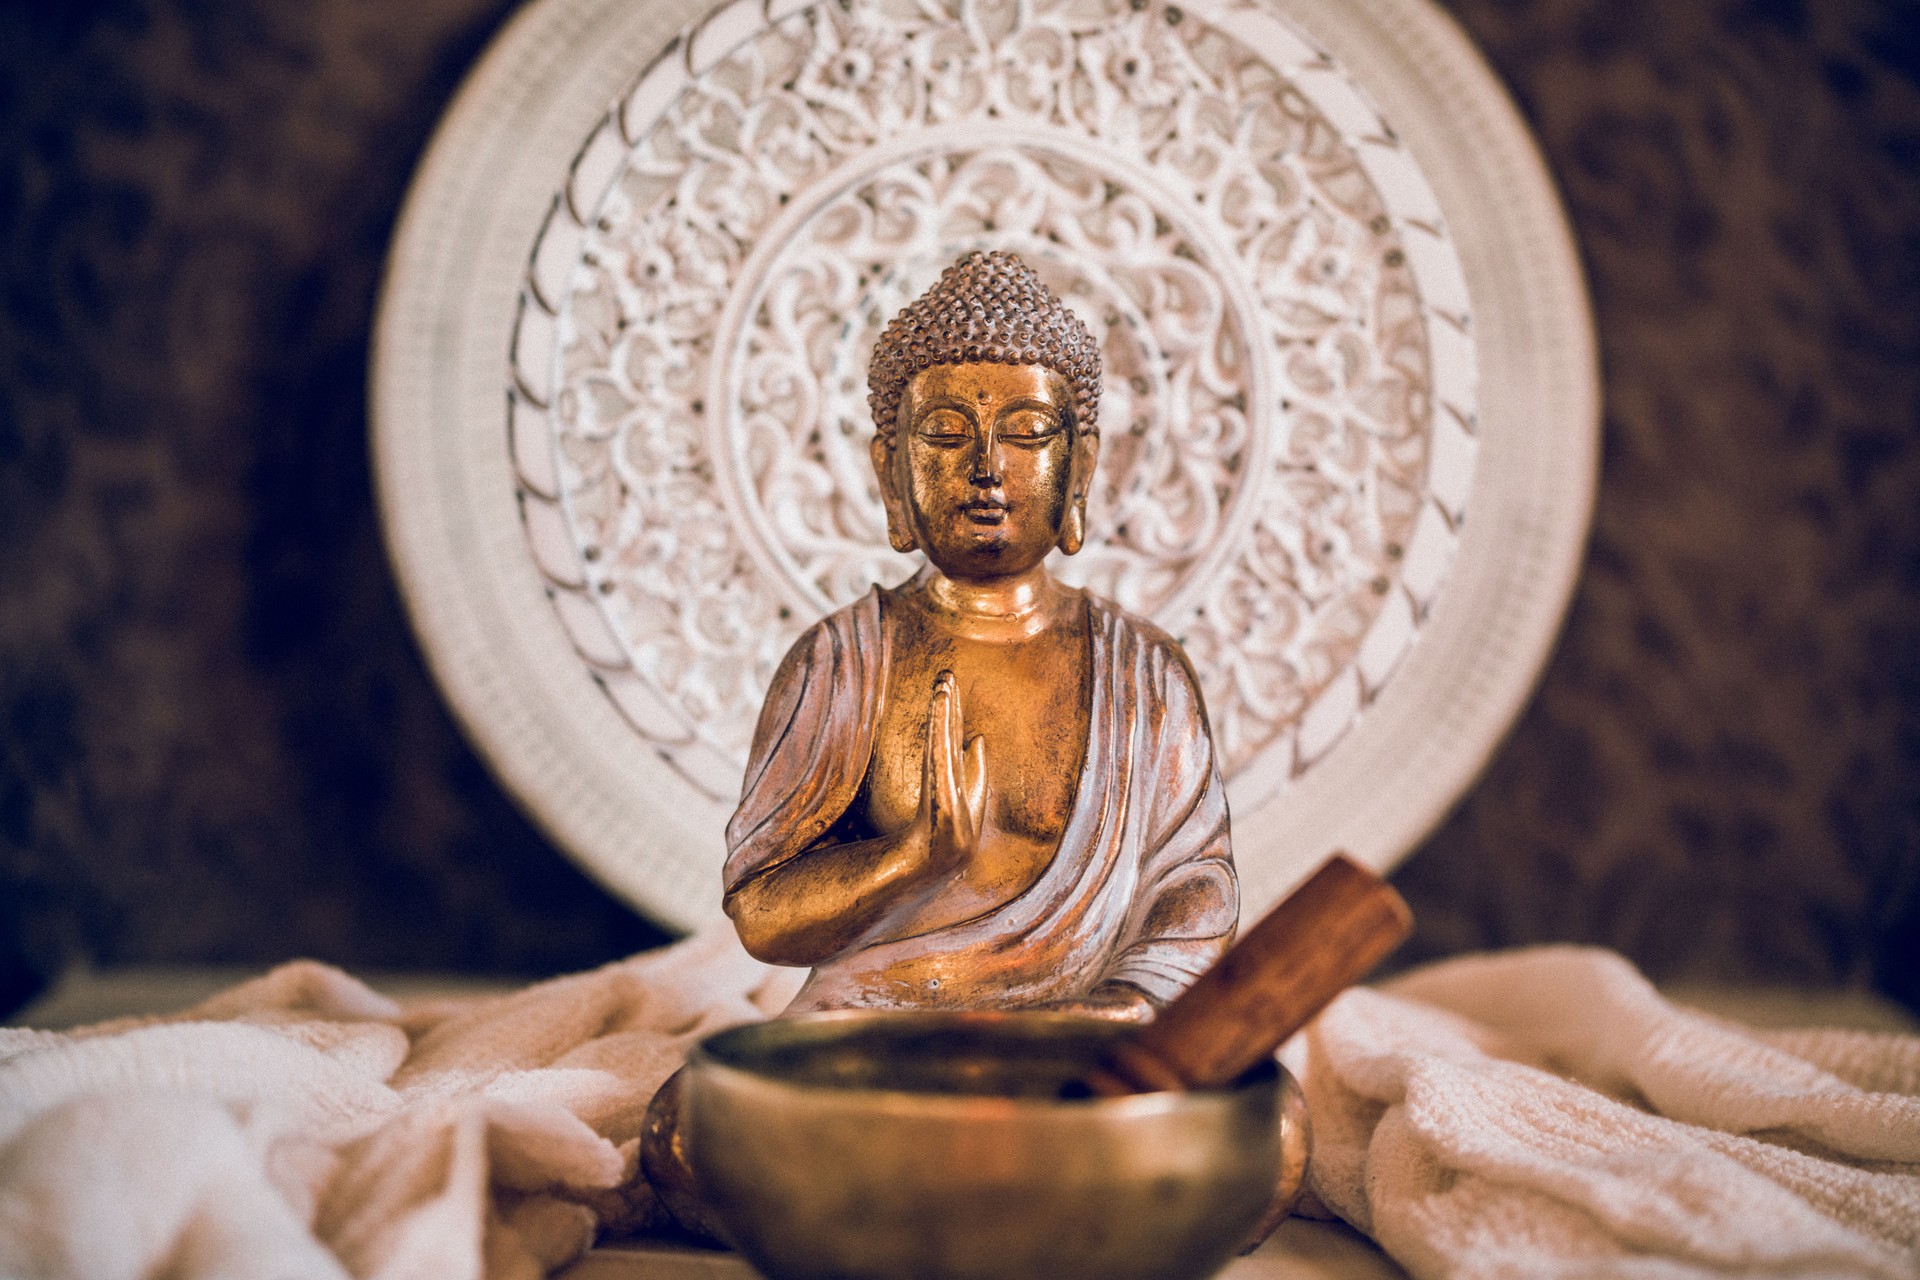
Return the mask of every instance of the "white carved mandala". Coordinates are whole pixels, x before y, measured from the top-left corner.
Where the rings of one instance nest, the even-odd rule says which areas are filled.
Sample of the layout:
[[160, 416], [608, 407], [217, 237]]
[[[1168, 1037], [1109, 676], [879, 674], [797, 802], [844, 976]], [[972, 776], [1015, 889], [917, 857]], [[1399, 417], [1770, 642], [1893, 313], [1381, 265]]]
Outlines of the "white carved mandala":
[[1473, 475], [1476, 378], [1464, 280], [1432, 195], [1410, 157], [1341, 71], [1261, 0], [1170, 6], [1154, 0], [842, 0], [722, 9], [667, 49], [582, 148], [533, 255], [512, 357], [512, 443], [527, 530], [568, 634], [635, 730], [713, 799], [735, 795], [751, 731], [774, 666], [806, 624], [915, 568], [890, 548], [867, 454], [866, 361], [882, 324], [967, 249], [998, 246], [1020, 252], [1102, 339], [1102, 460], [1086, 550], [1054, 567], [1180, 637], [1199, 673], [1236, 806], [1257, 804], [1315, 764], [1363, 712], [1413, 640], [1449, 562]]

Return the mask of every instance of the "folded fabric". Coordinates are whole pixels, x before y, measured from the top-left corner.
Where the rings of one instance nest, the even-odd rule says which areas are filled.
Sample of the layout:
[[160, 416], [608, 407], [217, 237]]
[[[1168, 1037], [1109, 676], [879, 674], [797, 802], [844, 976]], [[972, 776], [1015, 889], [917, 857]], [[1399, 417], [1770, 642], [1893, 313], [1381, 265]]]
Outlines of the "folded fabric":
[[1838, 1030], [1761, 1032], [1670, 1004], [1622, 957], [1599, 949], [1556, 947], [1458, 959], [1416, 971], [1380, 989], [1355, 989], [1341, 996], [1284, 1055], [1303, 1077], [1316, 1138], [1308, 1185], [1322, 1205], [1366, 1233], [1417, 1277], [1559, 1277], [1920, 1276], [1920, 1037]]
[[162, 1275], [179, 1280], [532, 1280], [579, 1255], [602, 1225], [626, 1230], [651, 1226], [660, 1211], [635, 1173], [639, 1129], [647, 1102], [697, 1038], [725, 1026], [776, 1014], [799, 987], [800, 971], [771, 969], [745, 956], [730, 929], [509, 995], [397, 1005], [337, 970], [309, 962], [292, 963], [176, 1016], [104, 1024], [67, 1033], [0, 1028], [0, 1276], [126, 1280]]
[[[325, 965], [290, 964], [176, 1016], [109, 1023], [65, 1033], [0, 1029], [0, 1274], [9, 1277], [525, 1280], [577, 1257], [599, 1229], [641, 1230], [661, 1220], [649, 1191], [633, 1177], [645, 1104], [698, 1036], [783, 1009], [803, 975], [753, 962], [725, 928], [654, 953], [503, 996], [397, 1004]], [[1285, 1054], [1305, 1081], [1317, 1143], [1308, 1181], [1320, 1204], [1369, 1234], [1417, 1277], [1913, 1276], [1920, 1273], [1920, 1037], [1837, 1031], [1758, 1032], [1670, 1005], [1618, 955], [1586, 949], [1552, 948], [1451, 961], [1339, 999]]]

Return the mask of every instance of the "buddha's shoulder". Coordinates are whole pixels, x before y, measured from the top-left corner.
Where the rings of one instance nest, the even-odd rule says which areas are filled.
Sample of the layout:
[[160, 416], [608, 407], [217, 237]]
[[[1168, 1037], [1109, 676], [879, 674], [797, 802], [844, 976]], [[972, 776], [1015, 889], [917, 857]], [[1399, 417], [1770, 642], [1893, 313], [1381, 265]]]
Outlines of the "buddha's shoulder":
[[1169, 668], [1192, 683], [1196, 680], [1191, 664], [1179, 640], [1157, 624], [1101, 596], [1087, 591], [1089, 614], [1096, 629], [1108, 632], [1116, 644], [1137, 648], [1152, 666]]
[[789, 647], [776, 672], [776, 680], [829, 659], [838, 651], [858, 652], [871, 650], [879, 639], [881, 589], [876, 588], [847, 605], [825, 615], [804, 628]]

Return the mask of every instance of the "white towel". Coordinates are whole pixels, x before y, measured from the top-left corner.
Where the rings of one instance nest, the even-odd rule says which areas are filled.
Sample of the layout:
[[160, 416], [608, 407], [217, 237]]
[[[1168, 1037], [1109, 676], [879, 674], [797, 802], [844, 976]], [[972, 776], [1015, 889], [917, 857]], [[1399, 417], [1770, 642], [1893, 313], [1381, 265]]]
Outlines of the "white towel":
[[654, 953], [508, 995], [397, 1005], [336, 970], [308, 962], [287, 965], [174, 1017], [108, 1023], [68, 1033], [0, 1029], [0, 1277], [135, 1280], [162, 1274], [178, 1280], [517, 1280], [541, 1276], [584, 1251], [598, 1226], [646, 1227], [658, 1214], [643, 1181], [633, 1186], [639, 1128], [648, 1100], [697, 1038], [727, 1025], [764, 1018], [784, 1007], [804, 975], [753, 962], [726, 928]]
[[[397, 1005], [333, 969], [291, 964], [174, 1017], [110, 1023], [67, 1033], [0, 1029], [0, 1276], [15, 1277], [517, 1280], [541, 1275], [579, 1255], [599, 1228], [632, 1229], [658, 1221], [650, 1194], [633, 1180], [638, 1128], [648, 1099], [700, 1035], [783, 1008], [802, 975], [757, 964], [724, 928], [669, 949], [504, 996]], [[1340, 999], [1287, 1052], [1306, 1082], [1317, 1145], [1309, 1182], [1322, 1204], [1370, 1234], [1417, 1276], [1916, 1276], [1920, 1267], [1920, 1038], [1837, 1031], [1757, 1032], [1672, 1007], [1617, 955], [1552, 948], [1452, 961]]]
[[1365, 1232], [1417, 1277], [1629, 1277], [1920, 1276], [1920, 1037], [1838, 1030], [1762, 1032], [1674, 1006], [1619, 955], [1589, 948], [1552, 947], [1454, 960], [1416, 971], [1384, 987], [1346, 992], [1284, 1054], [1303, 1077], [1316, 1138], [1308, 1185], [1323, 1205]]

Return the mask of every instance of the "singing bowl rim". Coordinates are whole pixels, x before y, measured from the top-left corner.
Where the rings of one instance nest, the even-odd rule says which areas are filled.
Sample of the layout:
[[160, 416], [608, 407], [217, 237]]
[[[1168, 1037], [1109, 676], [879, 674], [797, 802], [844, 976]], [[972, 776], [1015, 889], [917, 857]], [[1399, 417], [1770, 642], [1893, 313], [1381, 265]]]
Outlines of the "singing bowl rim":
[[[816, 1045], [826, 1049], [869, 1034], [877, 1040], [950, 1030], [977, 1034], [988, 1042], [1000, 1037], [1011, 1043], [1049, 1041], [1095, 1045], [1120, 1038], [1135, 1025], [1067, 1013], [1009, 1010], [903, 1010], [849, 1009], [802, 1013], [727, 1028], [704, 1037], [688, 1052], [689, 1075], [707, 1073], [725, 1077], [732, 1088], [785, 1090], [816, 1099], [859, 1098], [858, 1106], [883, 1114], [972, 1116], [985, 1110], [1033, 1121], [1042, 1114], [1119, 1119], [1179, 1111], [1231, 1109], [1251, 1091], [1281, 1091], [1292, 1075], [1276, 1058], [1265, 1059], [1227, 1086], [1186, 1091], [1167, 1090], [1118, 1096], [1056, 1097], [866, 1085], [800, 1079], [749, 1056], [782, 1047]], [[1099, 1055], [1089, 1052], [1085, 1065], [1093, 1066]]]

